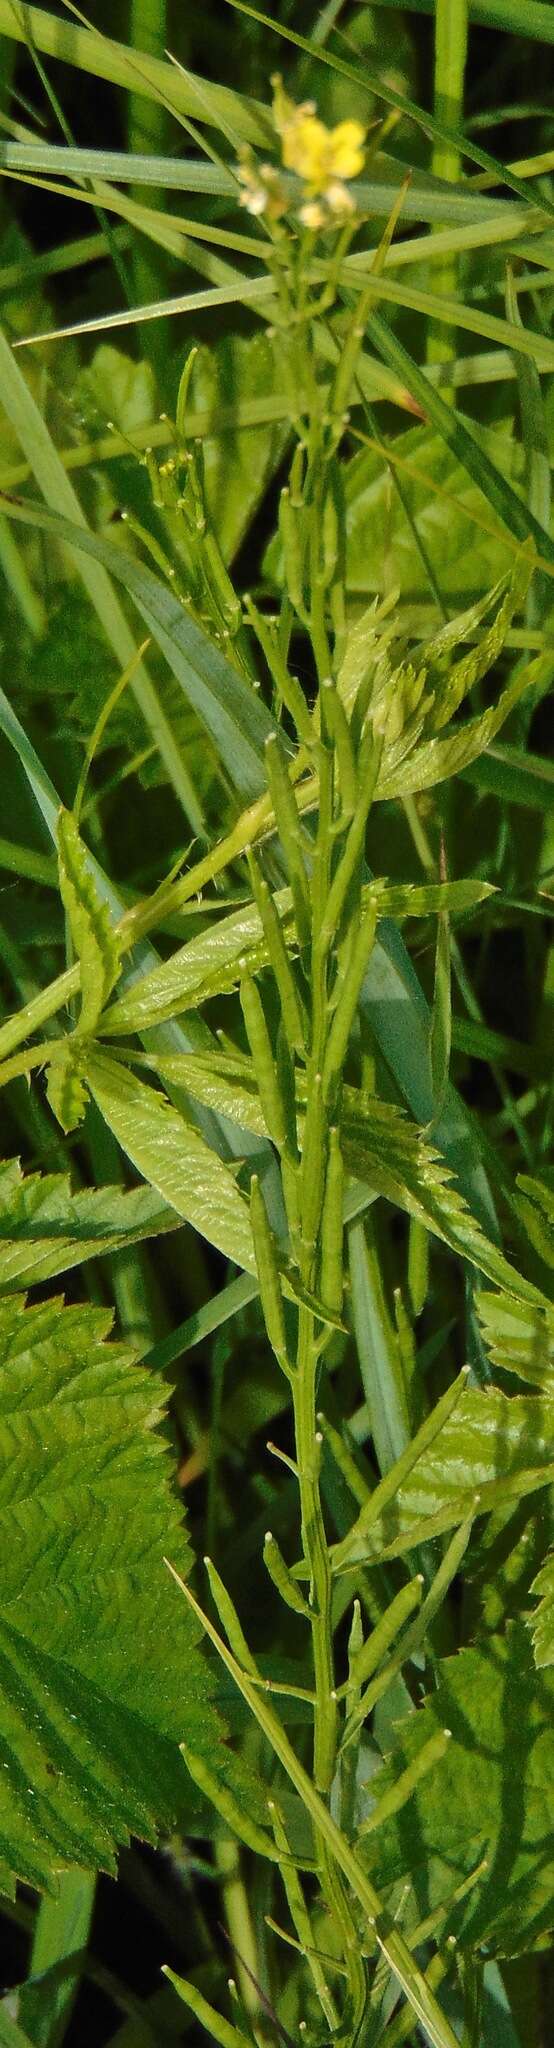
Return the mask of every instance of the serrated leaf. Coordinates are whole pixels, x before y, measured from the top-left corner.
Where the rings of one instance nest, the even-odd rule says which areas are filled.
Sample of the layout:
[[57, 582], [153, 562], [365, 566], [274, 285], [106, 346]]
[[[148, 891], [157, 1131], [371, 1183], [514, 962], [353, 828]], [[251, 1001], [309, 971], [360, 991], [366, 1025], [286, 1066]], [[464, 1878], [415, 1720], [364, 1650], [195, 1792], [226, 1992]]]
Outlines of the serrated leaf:
[[163, 1413], [164, 1386], [135, 1365], [125, 1348], [105, 1341], [111, 1318], [103, 1312], [53, 1301], [28, 1309], [20, 1296], [0, 1308], [0, 1529], [3, 1563], [0, 1602], [1, 1810], [0, 1889], [11, 1893], [19, 1877], [40, 1888], [51, 1885], [55, 1870], [71, 1867], [114, 1869], [115, 1846], [134, 1831], [152, 1841], [158, 1829], [173, 1826], [185, 1793], [178, 1744], [189, 1724], [191, 1741], [203, 1747], [208, 1727], [217, 1745], [219, 1726], [206, 1697], [206, 1672], [189, 1619], [178, 1611], [163, 1552], [187, 1561], [179, 1508], [168, 1486], [163, 1443], [155, 1428]]
[[443, 1425], [434, 1441], [424, 1450], [379, 1517], [366, 1527], [363, 1510], [348, 1535], [334, 1550], [334, 1562], [337, 1569], [378, 1556], [391, 1557], [404, 1554], [429, 1535], [442, 1533], [462, 1523], [474, 1508], [476, 1494], [479, 1498], [478, 1513], [485, 1513], [549, 1484], [554, 1478], [554, 1398], [531, 1395], [510, 1398], [495, 1388], [464, 1390], [452, 1416]]
[[87, 1083], [103, 1117], [134, 1166], [169, 1205], [231, 1260], [252, 1273], [256, 1270], [248, 1204], [238, 1190], [233, 1175], [192, 1123], [188, 1124], [163, 1095], [139, 1081], [129, 1070], [99, 1052], [90, 1053], [87, 1068]]
[[458, 1911], [454, 1924], [459, 1944], [473, 1947], [483, 1942], [502, 1955], [518, 1954], [551, 1925], [554, 1908], [554, 1863], [552, 1856], [554, 1761], [554, 1675], [537, 1676], [525, 1627], [520, 1624], [476, 1649], [467, 1649], [435, 1666], [435, 1689], [423, 1708], [399, 1728], [399, 1741], [383, 1770], [372, 1781], [372, 1795], [379, 1800], [437, 1730], [448, 1726], [452, 1737], [444, 1757], [421, 1783], [396, 1818], [388, 1819], [361, 1852], [376, 1882], [384, 1887], [408, 1876], [415, 1889], [419, 1917], [449, 1897], [456, 1882], [467, 1875], [484, 1854], [488, 1857], [488, 1869]]
[[60, 890], [70, 929], [74, 950], [81, 967], [81, 1005], [77, 1028], [78, 1036], [93, 1035], [99, 1017], [119, 976], [121, 957], [119, 943], [106, 906], [99, 896], [93, 876], [87, 864], [86, 851], [73, 813], [62, 810], [58, 823], [58, 845]]
[[71, 1192], [69, 1178], [60, 1174], [22, 1176], [18, 1161], [10, 1161], [0, 1167], [0, 1294], [12, 1293], [16, 1288], [38, 1284], [104, 1253], [116, 1251], [177, 1227], [176, 1215], [145, 1185], [126, 1191], [117, 1187], [102, 1187]]
[[521, 1174], [517, 1178], [516, 1206], [532, 1243], [539, 1255], [549, 1266], [554, 1268], [554, 1191], [545, 1181], [529, 1175]]
[[541, 1668], [554, 1664], [554, 1552], [551, 1553], [532, 1584], [531, 1591], [535, 1596], [539, 1596], [539, 1605], [530, 1621], [536, 1665]]
[[490, 1293], [482, 1291], [476, 1295], [475, 1304], [485, 1344], [494, 1367], [515, 1375], [531, 1384], [554, 1392], [554, 1311], [545, 1306], [530, 1307], [509, 1298], [503, 1293]]

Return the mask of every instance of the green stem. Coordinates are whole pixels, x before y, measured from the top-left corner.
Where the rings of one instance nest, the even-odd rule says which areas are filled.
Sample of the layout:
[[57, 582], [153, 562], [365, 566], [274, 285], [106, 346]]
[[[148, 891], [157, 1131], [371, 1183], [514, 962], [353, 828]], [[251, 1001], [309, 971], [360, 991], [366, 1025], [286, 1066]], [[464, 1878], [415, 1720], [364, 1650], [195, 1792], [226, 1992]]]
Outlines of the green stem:
[[[435, 115], [444, 128], [453, 131], [462, 126], [463, 117], [464, 81], [468, 32], [468, 0], [436, 0], [434, 93]], [[457, 142], [435, 141], [432, 160], [433, 175], [454, 183], [459, 180], [461, 167], [461, 153]], [[427, 357], [428, 362], [449, 361], [457, 355], [456, 332], [440, 323], [431, 328], [428, 340]], [[456, 295], [456, 258], [448, 255], [436, 266], [436, 288], [447, 296]], [[454, 403], [452, 387], [445, 387], [443, 394], [446, 402]]]

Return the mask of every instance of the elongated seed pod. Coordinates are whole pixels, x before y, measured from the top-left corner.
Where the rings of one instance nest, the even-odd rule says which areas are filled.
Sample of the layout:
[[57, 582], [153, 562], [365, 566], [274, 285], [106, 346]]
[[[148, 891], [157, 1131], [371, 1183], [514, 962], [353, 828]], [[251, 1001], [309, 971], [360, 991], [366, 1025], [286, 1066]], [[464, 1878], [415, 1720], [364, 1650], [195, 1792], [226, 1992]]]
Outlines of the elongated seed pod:
[[377, 907], [374, 903], [363, 918], [355, 938], [349, 963], [347, 967], [341, 992], [331, 1027], [323, 1066], [323, 1091], [326, 1104], [331, 1102], [341, 1078], [352, 1027], [365, 974], [374, 942], [377, 920]]
[[207, 2000], [194, 1984], [173, 1971], [169, 1966], [162, 1966], [162, 1972], [181, 2000], [198, 2019], [205, 2034], [219, 2044], [219, 2048], [252, 2048], [251, 2037], [225, 2019]]
[[361, 1508], [371, 1498], [370, 1491], [356, 1463], [354, 1456], [340, 1433], [323, 1413], [319, 1413], [317, 1418], [326, 1444], [353, 1497]]
[[339, 1131], [335, 1125], [329, 1130], [327, 1167], [322, 1211], [321, 1228], [320, 1290], [323, 1304], [340, 1316], [342, 1309], [344, 1277], [343, 1268], [343, 1216], [344, 1174]]
[[257, 1176], [252, 1176], [251, 1186], [250, 1212], [261, 1301], [268, 1337], [277, 1360], [289, 1378], [292, 1370], [288, 1362], [283, 1297], [274, 1239], [269, 1223], [264, 1199]]
[[353, 1612], [348, 1644], [349, 1683], [357, 1684], [356, 1665], [362, 1650], [364, 1641], [360, 1599], [356, 1597], [353, 1603]]
[[377, 780], [381, 753], [381, 744], [375, 744], [370, 754], [361, 746], [358, 779], [358, 794], [354, 813], [328, 896], [322, 932], [322, 938], [329, 944], [337, 931], [344, 909], [348, 892], [358, 869], [360, 869], [364, 846], [367, 820]]
[[300, 1588], [293, 1578], [272, 1532], [267, 1531], [264, 1539], [263, 1556], [265, 1565], [272, 1580], [283, 1601], [296, 1613], [310, 1621], [310, 1610]]
[[276, 732], [267, 739], [265, 750], [266, 769], [277, 828], [287, 861], [294, 906], [297, 931], [300, 947], [309, 944], [311, 927], [310, 906], [307, 876], [302, 851], [300, 832], [300, 821], [281, 743]]
[[255, 858], [249, 850], [248, 863], [253, 892], [261, 920], [271, 965], [277, 985], [281, 1006], [282, 1019], [291, 1051], [303, 1052], [305, 1047], [305, 1033], [300, 1001], [283, 934], [281, 922], [268, 886]]
[[315, 1247], [321, 1214], [325, 1180], [327, 1145], [327, 1133], [321, 1073], [317, 1073], [313, 1079], [308, 1091], [308, 1106], [306, 1118], [302, 1159], [301, 1204], [301, 1227], [304, 1244], [311, 1248]]
[[301, 619], [305, 619], [304, 586], [304, 515], [302, 507], [293, 502], [289, 489], [285, 487], [281, 492], [279, 507], [279, 527], [283, 550], [285, 581], [291, 605]]
[[260, 995], [256, 984], [248, 974], [243, 974], [240, 985], [240, 998], [249, 1046], [253, 1061], [262, 1109], [270, 1136], [280, 1152], [286, 1147], [288, 1141], [287, 1112], [280, 1085], [279, 1077]]
[[211, 1769], [204, 1758], [199, 1756], [183, 1741], [179, 1746], [192, 1779], [232, 1830], [247, 1847], [275, 1862], [279, 1862], [281, 1858], [274, 1841], [264, 1829], [246, 1813], [242, 1804], [238, 1801], [219, 1775]]
[[325, 678], [321, 686], [322, 721], [327, 735], [334, 744], [338, 765], [342, 811], [345, 823], [355, 813], [359, 795], [358, 777], [348, 721], [338, 692], [332, 678]]
[[424, 1777], [440, 1762], [446, 1753], [451, 1737], [451, 1732], [448, 1728], [439, 1730], [425, 1742], [416, 1756], [377, 1803], [370, 1815], [364, 1820], [359, 1830], [359, 1835], [365, 1837], [376, 1830], [387, 1820], [400, 1811]]
[[364, 1685], [381, 1664], [390, 1647], [397, 1639], [407, 1619], [422, 1604], [423, 1578], [419, 1574], [403, 1587], [393, 1600], [357, 1655], [353, 1676], [358, 1687]]
[[278, 637], [269, 620], [260, 613], [250, 595], [245, 595], [244, 604], [247, 617], [257, 636], [274, 683], [295, 724], [299, 736], [308, 746], [313, 743], [314, 735], [310, 711], [297, 677], [289, 672]]
[[179, 440], [184, 444], [186, 440], [186, 412], [193, 369], [198, 352], [198, 345], [193, 345], [190, 350], [181, 375], [177, 397], [176, 418], [176, 427]]
[[245, 1637], [234, 1605], [217, 1569], [209, 1557], [205, 1556], [203, 1560], [207, 1573], [213, 1600], [231, 1649], [241, 1666], [253, 1676], [259, 1676], [256, 1664]]

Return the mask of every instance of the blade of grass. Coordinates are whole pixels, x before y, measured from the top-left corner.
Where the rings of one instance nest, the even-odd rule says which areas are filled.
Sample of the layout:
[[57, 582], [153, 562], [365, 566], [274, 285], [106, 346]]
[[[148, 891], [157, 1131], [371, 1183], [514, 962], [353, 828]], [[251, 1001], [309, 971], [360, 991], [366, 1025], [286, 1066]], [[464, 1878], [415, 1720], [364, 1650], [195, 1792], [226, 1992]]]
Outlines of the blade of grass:
[[[3, 334], [0, 329], [0, 380], [1, 404], [18, 438], [48, 505], [64, 509], [76, 528], [86, 532], [86, 522], [78, 499], [55, 448], [41, 413]], [[203, 818], [190, 777], [181, 756], [158, 694], [143, 663], [135, 672], [132, 687], [148, 730], [157, 747], [171, 783], [195, 833], [203, 832]], [[97, 562], [88, 563], [79, 551], [75, 559], [90, 600], [99, 618], [120, 667], [125, 667], [134, 653], [135, 643], [124, 614], [103, 566]]]

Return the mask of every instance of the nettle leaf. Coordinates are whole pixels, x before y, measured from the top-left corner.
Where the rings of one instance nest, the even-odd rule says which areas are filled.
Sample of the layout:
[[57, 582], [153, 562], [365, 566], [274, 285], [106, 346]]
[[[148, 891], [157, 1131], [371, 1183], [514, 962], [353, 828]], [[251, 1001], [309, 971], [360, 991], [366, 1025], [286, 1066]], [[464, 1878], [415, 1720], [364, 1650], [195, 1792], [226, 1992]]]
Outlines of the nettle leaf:
[[56, 1872], [71, 1865], [114, 1870], [116, 1846], [132, 1831], [149, 1840], [174, 1825], [188, 1794], [177, 1744], [185, 1736], [200, 1749], [220, 1742], [219, 1724], [207, 1698], [207, 1671], [196, 1642], [196, 1629], [163, 1565], [164, 1553], [188, 1567], [179, 1506], [169, 1487], [163, 1440], [155, 1429], [163, 1414], [164, 1385], [133, 1363], [128, 1349], [106, 1341], [111, 1317], [90, 1307], [65, 1307], [59, 1299], [29, 1309], [21, 1296], [0, 1307], [0, 1529], [3, 1560], [0, 1617], [0, 1889], [11, 1894], [18, 1879], [48, 1889]]
[[451, 1896], [455, 1884], [469, 1874], [484, 1855], [489, 1868], [458, 1910], [453, 1923], [459, 1943], [473, 1947], [483, 1942], [502, 1955], [520, 1954], [552, 1923], [554, 1908], [554, 1861], [551, 1854], [554, 1819], [554, 1673], [537, 1674], [526, 1629], [520, 1623], [476, 1649], [468, 1649], [435, 1665], [436, 1688], [423, 1708], [400, 1726], [398, 1743], [382, 1771], [371, 1782], [372, 1797], [379, 1801], [435, 1733], [447, 1726], [452, 1738], [444, 1756], [421, 1782], [396, 1816], [385, 1821], [359, 1852], [380, 1888], [409, 1878], [416, 1897], [418, 1919]]
[[484, 1341], [494, 1366], [517, 1376], [533, 1385], [554, 1391], [554, 1311], [547, 1306], [525, 1306], [501, 1293], [478, 1292], [475, 1303]]
[[471, 1513], [484, 1514], [550, 1484], [554, 1479], [554, 1398], [536, 1395], [509, 1397], [496, 1388], [470, 1389], [463, 1391], [453, 1412], [428, 1447], [423, 1449], [410, 1471], [376, 1517], [371, 1506], [362, 1510], [349, 1534], [334, 1548], [334, 1566], [339, 1571], [377, 1556], [401, 1556], [423, 1540], [462, 1524]]
[[0, 1294], [10, 1293], [23, 1286], [36, 1285], [104, 1253], [118, 1250], [177, 1227], [175, 1211], [165, 1205], [149, 1187], [143, 1186], [127, 1191], [115, 1186], [71, 1191], [69, 1177], [61, 1174], [23, 1176], [17, 1159], [0, 1166]]
[[531, 1586], [531, 1592], [539, 1598], [539, 1605], [530, 1622], [536, 1665], [541, 1668], [554, 1664], [554, 1553], [552, 1551]]
[[256, 1269], [248, 1203], [237, 1188], [233, 1173], [214, 1152], [193, 1123], [189, 1124], [159, 1091], [141, 1082], [125, 1067], [96, 1051], [90, 1053], [87, 1068], [87, 1083], [103, 1117], [134, 1166], [168, 1204], [228, 1258], [252, 1273]]

